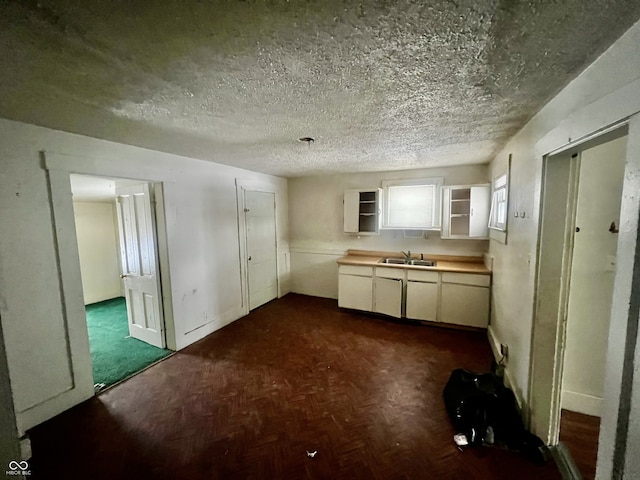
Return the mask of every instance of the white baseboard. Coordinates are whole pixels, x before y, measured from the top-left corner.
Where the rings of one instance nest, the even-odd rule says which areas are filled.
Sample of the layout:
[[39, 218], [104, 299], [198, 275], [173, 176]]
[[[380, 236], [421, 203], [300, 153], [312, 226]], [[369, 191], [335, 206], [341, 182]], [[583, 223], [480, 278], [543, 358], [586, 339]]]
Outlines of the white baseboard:
[[248, 314], [243, 307], [234, 307], [213, 318], [211, 321], [197, 327], [183, 334], [178, 338], [176, 338], [177, 350], [181, 350], [212, 333], [237, 320]]
[[600, 417], [601, 414], [602, 398], [586, 394], [564, 390], [562, 391], [561, 408], [572, 411], [588, 415]]
[[501, 358], [500, 351], [500, 343], [496, 336], [491, 324], [489, 325], [487, 331], [489, 341], [494, 357], [497, 361]]
[[[522, 411], [524, 403], [519, 391], [514, 383], [507, 363], [505, 364], [504, 373], [504, 380], [505, 386], [511, 389], [514, 393], [519, 409]], [[489, 325], [487, 331], [488, 339], [494, 358], [497, 362], [501, 359], [500, 348], [501, 343], [497, 337], [491, 325]]]

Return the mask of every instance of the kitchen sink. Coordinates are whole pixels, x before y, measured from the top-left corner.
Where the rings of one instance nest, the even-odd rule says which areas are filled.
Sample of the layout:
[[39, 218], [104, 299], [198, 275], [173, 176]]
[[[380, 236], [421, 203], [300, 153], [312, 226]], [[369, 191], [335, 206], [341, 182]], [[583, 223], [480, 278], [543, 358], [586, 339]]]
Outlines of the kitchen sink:
[[408, 262], [409, 265], [420, 266], [435, 267], [436, 265], [436, 261], [429, 260], [425, 260], [413, 259]]
[[417, 266], [436, 267], [436, 261], [415, 259], [407, 260], [404, 258], [391, 257], [385, 258], [380, 263], [390, 264], [409, 265]]
[[384, 258], [381, 262], [381, 263], [392, 264], [406, 264], [406, 260], [403, 258]]

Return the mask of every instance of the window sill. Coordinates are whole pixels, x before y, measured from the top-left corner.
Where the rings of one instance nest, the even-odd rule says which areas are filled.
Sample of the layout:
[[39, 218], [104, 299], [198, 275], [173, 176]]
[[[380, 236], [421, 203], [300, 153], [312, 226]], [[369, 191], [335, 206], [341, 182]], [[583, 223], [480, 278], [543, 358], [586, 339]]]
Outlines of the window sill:
[[505, 244], [507, 243], [507, 232], [502, 230], [498, 230], [490, 227], [489, 230], [489, 236], [490, 240], [494, 240], [500, 243]]

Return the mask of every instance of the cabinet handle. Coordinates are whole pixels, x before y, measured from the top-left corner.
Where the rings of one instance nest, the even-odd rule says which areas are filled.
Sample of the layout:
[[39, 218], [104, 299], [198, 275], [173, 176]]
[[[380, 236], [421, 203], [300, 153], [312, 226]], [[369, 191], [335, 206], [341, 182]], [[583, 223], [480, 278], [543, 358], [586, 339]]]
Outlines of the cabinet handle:
[[474, 213], [473, 208], [471, 208], [470, 213], [470, 214], [472, 217]]

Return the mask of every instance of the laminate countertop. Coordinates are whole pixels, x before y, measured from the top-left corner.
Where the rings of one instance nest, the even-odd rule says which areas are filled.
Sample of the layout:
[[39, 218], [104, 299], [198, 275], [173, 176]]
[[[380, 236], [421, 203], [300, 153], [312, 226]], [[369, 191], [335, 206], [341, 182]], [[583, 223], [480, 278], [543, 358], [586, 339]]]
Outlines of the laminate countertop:
[[[387, 252], [356, 250], [348, 250], [347, 255], [338, 259], [337, 264], [342, 265], [369, 266], [418, 270], [448, 272], [479, 274], [491, 275], [491, 271], [485, 264], [482, 257], [439, 255], [432, 254], [424, 255], [424, 260], [432, 260], [436, 262], [436, 265], [431, 267], [425, 266], [402, 264], [392, 264], [382, 263], [383, 259], [391, 257], [394, 258], [403, 258], [402, 252]], [[420, 259], [420, 254], [411, 254], [412, 259]]]

